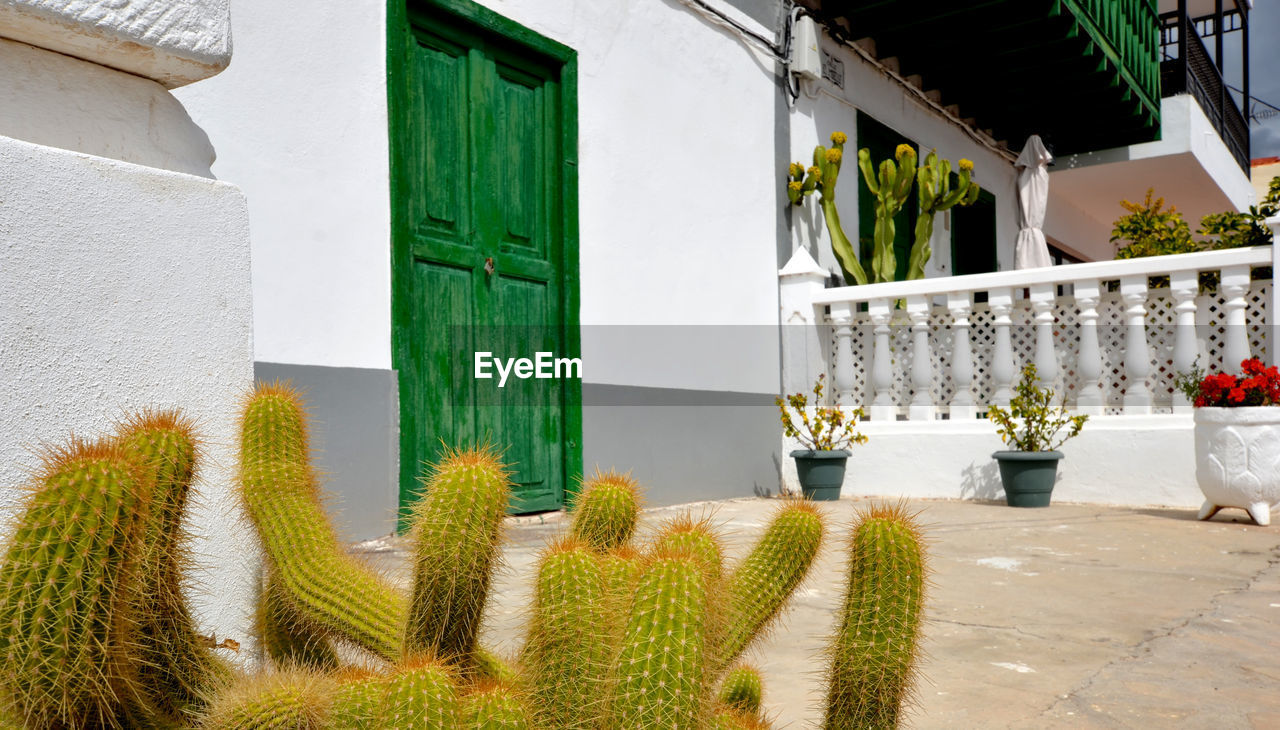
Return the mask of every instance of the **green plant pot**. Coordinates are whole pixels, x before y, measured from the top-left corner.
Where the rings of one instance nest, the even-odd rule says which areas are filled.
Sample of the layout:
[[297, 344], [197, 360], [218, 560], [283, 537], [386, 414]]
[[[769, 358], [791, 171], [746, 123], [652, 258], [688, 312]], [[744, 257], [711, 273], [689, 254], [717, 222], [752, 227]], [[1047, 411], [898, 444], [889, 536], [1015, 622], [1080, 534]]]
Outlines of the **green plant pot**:
[[999, 451], [992, 454], [998, 463], [1008, 505], [1014, 507], [1048, 507], [1055, 482], [1058, 462], [1065, 455], [1058, 451], [1029, 452], [1015, 451]]
[[839, 499], [841, 487], [843, 481], [847, 459], [852, 453], [846, 450], [819, 451], [809, 450], [797, 450], [790, 452], [796, 463], [798, 476], [804, 496], [815, 501], [834, 501]]

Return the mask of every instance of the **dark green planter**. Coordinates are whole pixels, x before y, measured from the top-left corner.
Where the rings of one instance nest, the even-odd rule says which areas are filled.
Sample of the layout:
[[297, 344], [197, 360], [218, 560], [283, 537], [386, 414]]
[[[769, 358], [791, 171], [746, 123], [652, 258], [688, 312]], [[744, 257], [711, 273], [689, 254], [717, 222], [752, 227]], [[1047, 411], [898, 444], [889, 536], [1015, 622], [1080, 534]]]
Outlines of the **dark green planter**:
[[1058, 451], [1029, 452], [1017, 451], [999, 451], [992, 454], [998, 463], [1008, 505], [1014, 507], [1048, 507], [1055, 482], [1058, 462], [1065, 455]]
[[833, 501], [839, 499], [847, 461], [852, 452], [845, 450], [822, 451], [804, 450], [796, 450], [789, 453], [795, 460], [799, 479], [804, 496], [816, 501]]

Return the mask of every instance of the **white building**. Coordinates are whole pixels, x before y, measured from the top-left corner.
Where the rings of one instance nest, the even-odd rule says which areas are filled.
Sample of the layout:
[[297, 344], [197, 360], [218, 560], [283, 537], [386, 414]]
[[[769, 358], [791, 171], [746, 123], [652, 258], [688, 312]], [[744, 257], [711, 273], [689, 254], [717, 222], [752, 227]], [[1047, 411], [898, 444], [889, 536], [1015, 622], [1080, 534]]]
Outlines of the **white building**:
[[[1062, 261], [1108, 260], [1115, 254], [1109, 231], [1121, 198], [1138, 199], [1153, 185], [1192, 218], [1251, 203], [1247, 146], [1230, 93], [1211, 94], [1224, 62], [1200, 43], [1207, 24], [1178, 20], [1212, 14], [1212, 1], [1077, 0], [1044, 7], [1016, 0], [969, 9], [943, 2], [803, 2], [795, 9], [780, 0], [415, 0], [320, 2], [234, 0], [237, 56], [225, 73], [176, 92], [193, 118], [219, 144], [214, 173], [246, 191], [252, 240], [255, 374], [289, 379], [307, 388], [318, 426], [319, 449], [353, 538], [386, 533], [416, 487], [415, 476], [441, 445], [489, 439], [510, 449], [524, 511], [559, 507], [584, 467], [632, 469], [658, 503], [774, 492], [788, 468], [771, 401], [783, 384], [778, 272], [804, 247], [825, 271], [838, 271], [816, 205], [787, 206], [784, 170], [838, 130], [884, 157], [901, 141], [951, 160], [972, 159], [985, 194], [975, 207], [938, 218], [928, 277], [1010, 270], [1017, 224], [1015, 155], [1029, 134], [1041, 134], [1057, 155], [1044, 231]], [[511, 358], [543, 351], [583, 360], [583, 379], [497, 383], [473, 377], [477, 350]], [[786, 52], [799, 15], [817, 20], [820, 75], [800, 76]], [[851, 159], [842, 177], [838, 201], [849, 232], [870, 228], [872, 217]], [[792, 380], [837, 370], [834, 346], [825, 341]], [[900, 464], [919, 455], [886, 434], [877, 453]], [[928, 476], [958, 497], [961, 474], [948, 462]], [[1228, 1], [1229, 23], [1213, 29], [1243, 28], [1248, 8]], [[990, 426], [984, 422], [966, 425], [989, 442]]]

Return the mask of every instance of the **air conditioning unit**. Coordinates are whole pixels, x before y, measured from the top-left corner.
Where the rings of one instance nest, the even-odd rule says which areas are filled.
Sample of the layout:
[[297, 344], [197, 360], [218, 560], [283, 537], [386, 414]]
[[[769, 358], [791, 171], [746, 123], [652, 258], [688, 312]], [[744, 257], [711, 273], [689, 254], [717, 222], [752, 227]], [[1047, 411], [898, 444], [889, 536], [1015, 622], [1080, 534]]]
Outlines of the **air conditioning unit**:
[[820, 46], [820, 30], [813, 18], [808, 16], [800, 16], [793, 27], [792, 36], [790, 71], [803, 77], [816, 80], [822, 78], [822, 60]]

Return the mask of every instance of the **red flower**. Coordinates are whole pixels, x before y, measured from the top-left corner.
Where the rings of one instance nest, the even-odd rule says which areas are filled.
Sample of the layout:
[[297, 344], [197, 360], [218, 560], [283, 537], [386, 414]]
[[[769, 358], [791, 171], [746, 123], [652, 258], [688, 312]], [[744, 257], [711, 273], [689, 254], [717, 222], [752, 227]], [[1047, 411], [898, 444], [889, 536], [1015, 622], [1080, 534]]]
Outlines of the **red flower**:
[[1229, 401], [1234, 404], [1241, 404], [1245, 401], [1246, 394], [1245, 389], [1238, 387], [1230, 389], [1228, 396]]

